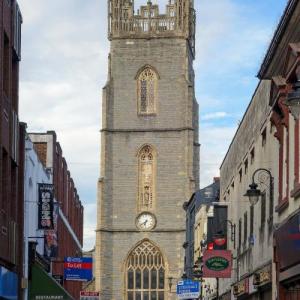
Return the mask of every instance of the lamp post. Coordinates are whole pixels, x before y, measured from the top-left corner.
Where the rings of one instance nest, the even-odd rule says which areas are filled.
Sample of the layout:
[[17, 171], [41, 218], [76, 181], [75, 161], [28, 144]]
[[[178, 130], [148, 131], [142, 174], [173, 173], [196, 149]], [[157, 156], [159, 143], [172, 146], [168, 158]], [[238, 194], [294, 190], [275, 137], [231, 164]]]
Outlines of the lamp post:
[[258, 189], [258, 185], [259, 184], [255, 183], [255, 175], [260, 172], [262, 172], [268, 174], [269, 178], [269, 186], [270, 202], [273, 203], [274, 195], [274, 179], [271, 173], [268, 169], [262, 168], [258, 168], [253, 174], [252, 178], [252, 182], [249, 186], [249, 188], [244, 196], [247, 196], [251, 205], [251, 206], [255, 206], [259, 200], [259, 198], [262, 194], [260, 190]]
[[286, 100], [285, 103], [289, 108], [291, 112], [295, 119], [299, 120], [300, 112], [300, 65], [299, 65], [296, 70], [295, 73], [296, 77], [296, 81], [293, 85], [293, 91], [291, 91], [288, 95]]

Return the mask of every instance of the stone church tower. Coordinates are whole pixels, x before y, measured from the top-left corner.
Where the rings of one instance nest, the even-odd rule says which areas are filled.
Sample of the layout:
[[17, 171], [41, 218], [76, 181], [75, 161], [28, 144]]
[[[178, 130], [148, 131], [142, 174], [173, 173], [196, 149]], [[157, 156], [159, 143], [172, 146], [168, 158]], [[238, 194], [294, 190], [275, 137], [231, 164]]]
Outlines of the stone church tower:
[[[185, 240], [185, 215], [182, 204], [189, 199], [199, 183], [198, 105], [195, 99], [193, 62], [195, 54], [195, 14], [193, 0], [166, 0], [166, 13], [160, 14], [158, 5], [148, 1], [135, 12], [134, 7], [134, 0], [108, 0], [108, 35], [110, 42], [108, 81], [103, 90], [103, 97], [101, 143], [101, 176], [98, 188], [98, 216], [96, 250], [96, 290], [101, 292], [101, 300], [160, 300], [175, 299], [174, 288], [183, 271], [184, 259], [184, 250], [182, 246]], [[168, 277], [174, 277], [172, 292], [169, 291]]]

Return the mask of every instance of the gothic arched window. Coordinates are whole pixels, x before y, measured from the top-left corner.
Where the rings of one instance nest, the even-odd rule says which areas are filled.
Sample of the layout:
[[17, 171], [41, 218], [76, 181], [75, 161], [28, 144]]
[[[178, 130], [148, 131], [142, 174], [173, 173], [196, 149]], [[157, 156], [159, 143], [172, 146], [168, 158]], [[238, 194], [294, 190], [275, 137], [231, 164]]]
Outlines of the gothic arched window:
[[164, 300], [165, 280], [165, 265], [163, 257], [159, 249], [149, 241], [142, 241], [129, 255], [126, 264], [126, 292], [127, 300]]
[[139, 192], [138, 198], [139, 210], [141, 211], [150, 210], [154, 208], [155, 194], [155, 153], [152, 147], [146, 144], [139, 152], [139, 182], [138, 186]]
[[157, 88], [158, 76], [156, 72], [150, 67], [145, 67], [141, 73], [139, 75], [137, 79], [138, 81], [138, 112], [141, 114], [152, 114], [156, 113], [157, 97]]

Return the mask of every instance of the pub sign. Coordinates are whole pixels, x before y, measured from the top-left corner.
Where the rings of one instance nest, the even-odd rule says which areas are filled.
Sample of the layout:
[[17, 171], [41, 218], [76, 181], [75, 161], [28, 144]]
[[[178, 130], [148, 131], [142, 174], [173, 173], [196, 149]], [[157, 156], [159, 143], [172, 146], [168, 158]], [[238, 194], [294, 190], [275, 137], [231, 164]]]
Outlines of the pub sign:
[[53, 184], [47, 184], [42, 183], [38, 184], [39, 201], [38, 210], [38, 228], [42, 230], [46, 230], [53, 229], [53, 216], [54, 188]]

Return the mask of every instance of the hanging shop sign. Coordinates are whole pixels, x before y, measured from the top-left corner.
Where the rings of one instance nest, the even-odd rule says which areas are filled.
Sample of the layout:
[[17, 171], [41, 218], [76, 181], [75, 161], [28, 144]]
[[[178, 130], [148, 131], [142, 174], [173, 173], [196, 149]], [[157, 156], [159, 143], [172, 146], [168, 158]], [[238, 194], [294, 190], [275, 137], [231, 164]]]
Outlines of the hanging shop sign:
[[98, 292], [91, 292], [81, 291], [80, 294], [80, 300], [100, 300], [100, 293]]
[[206, 278], [231, 278], [232, 264], [232, 255], [231, 251], [223, 250], [208, 250], [204, 252], [203, 260], [204, 264], [203, 265], [203, 277]]
[[41, 184], [43, 183], [39, 184], [38, 185], [39, 200], [38, 211], [38, 228], [42, 230], [54, 229], [53, 228], [53, 210], [54, 192], [54, 188], [53, 184]]
[[93, 269], [92, 271], [93, 262], [91, 257], [66, 257], [64, 261], [64, 276], [65, 280], [74, 281], [89, 281], [93, 279]]
[[233, 294], [236, 298], [237, 297], [244, 295], [249, 294], [249, 278], [247, 278], [237, 283], [233, 286]]
[[256, 286], [261, 286], [266, 284], [270, 282], [271, 282], [271, 267], [268, 267], [268, 268], [261, 270], [257, 272], [253, 275], [253, 285]]
[[44, 230], [45, 241], [44, 244], [44, 255], [47, 259], [56, 258], [57, 258], [58, 254], [58, 227], [57, 229], [59, 211], [59, 207], [58, 203], [54, 203], [53, 208], [53, 229], [49, 230]]

